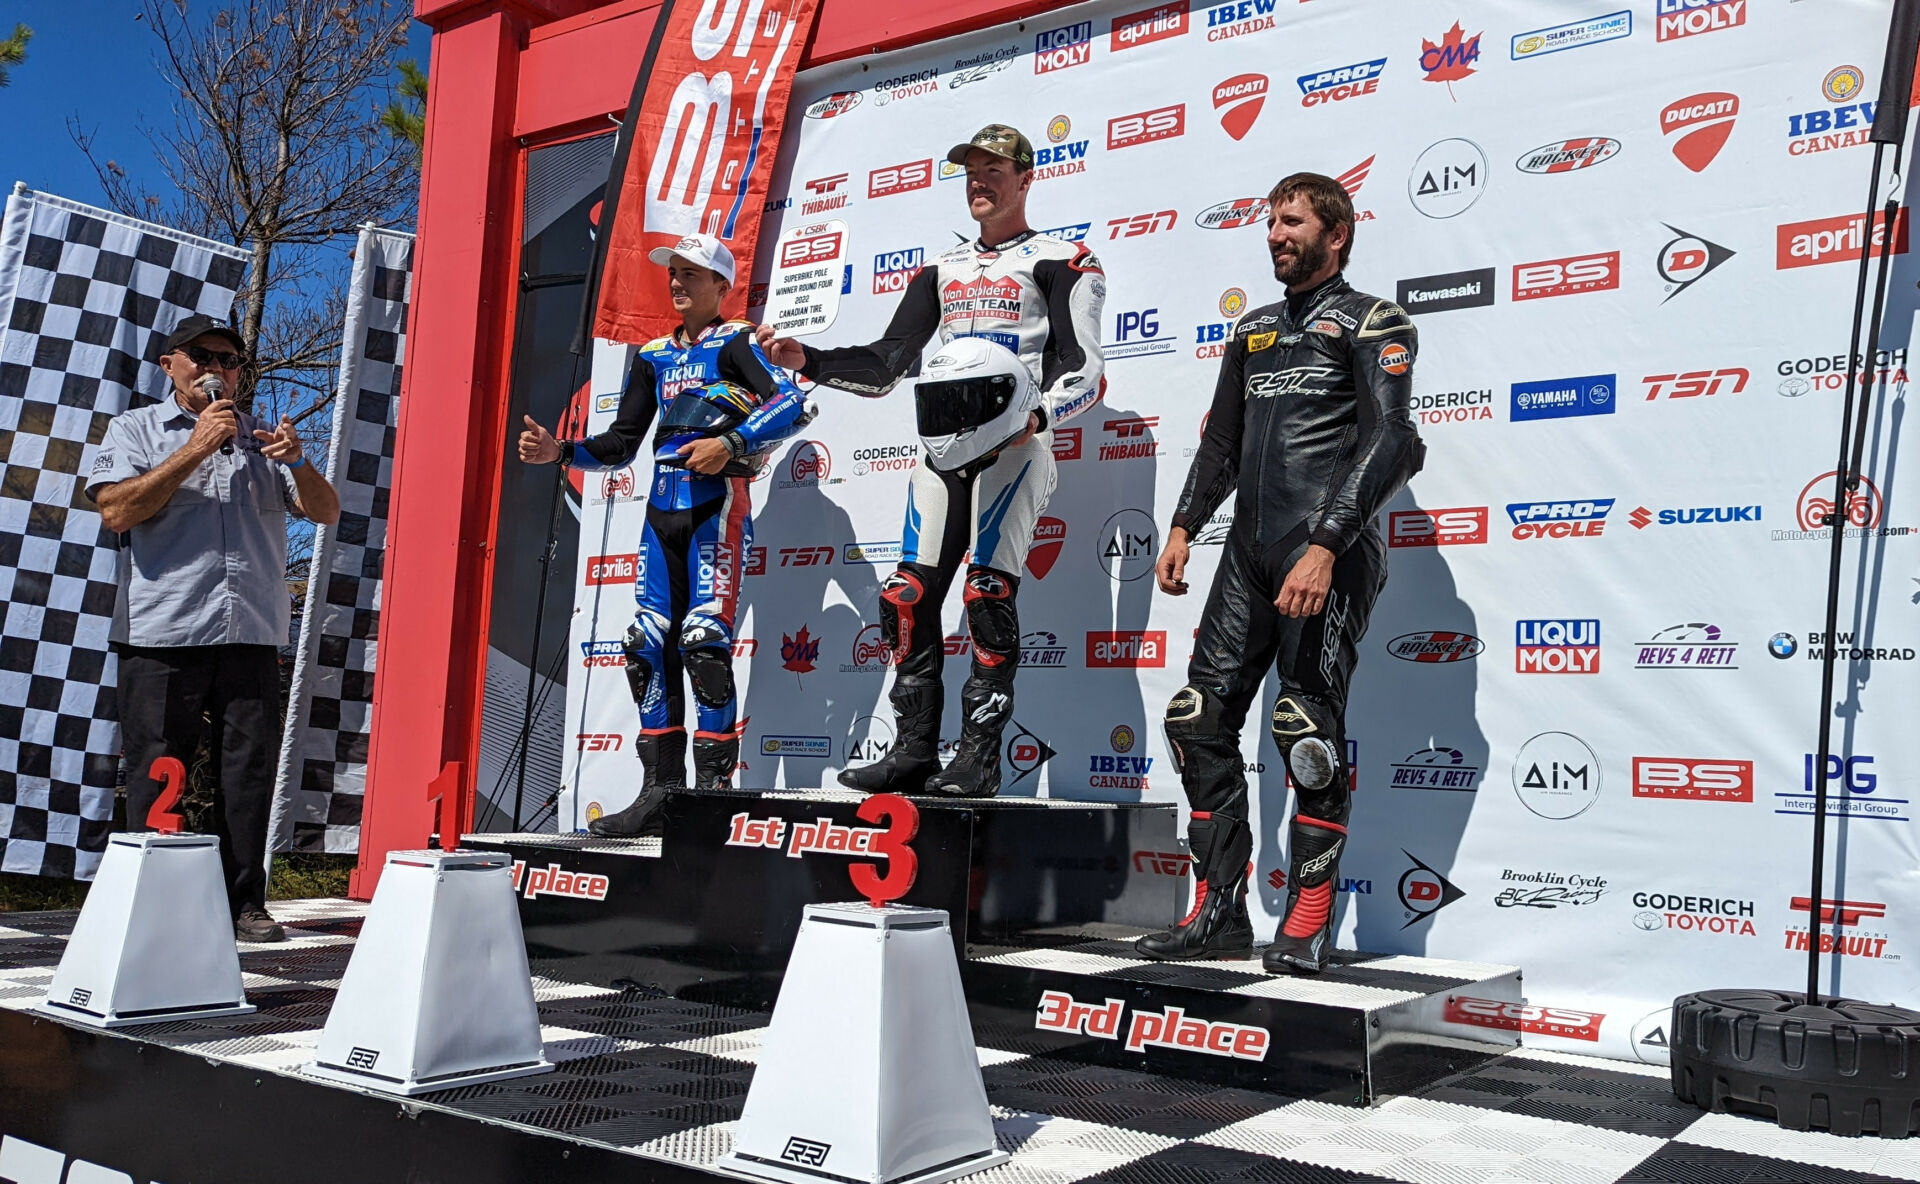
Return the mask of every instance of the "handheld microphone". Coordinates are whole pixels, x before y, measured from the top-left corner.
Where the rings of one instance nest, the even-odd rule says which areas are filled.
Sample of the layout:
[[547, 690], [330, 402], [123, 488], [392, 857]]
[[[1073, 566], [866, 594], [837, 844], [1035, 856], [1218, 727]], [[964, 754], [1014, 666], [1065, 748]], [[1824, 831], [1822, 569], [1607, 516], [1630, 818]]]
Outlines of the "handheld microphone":
[[[219, 375], [210, 374], [202, 377], [195, 384], [211, 402], [226, 396], [225, 382]], [[230, 439], [222, 443], [219, 451], [224, 455], [231, 455], [234, 450]]]

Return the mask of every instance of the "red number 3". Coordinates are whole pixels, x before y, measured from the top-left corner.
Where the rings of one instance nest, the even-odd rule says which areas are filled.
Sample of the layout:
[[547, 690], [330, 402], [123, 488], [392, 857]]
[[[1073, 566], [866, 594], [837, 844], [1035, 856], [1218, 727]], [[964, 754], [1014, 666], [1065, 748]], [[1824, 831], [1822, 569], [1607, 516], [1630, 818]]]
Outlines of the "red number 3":
[[178, 802], [185, 787], [186, 775], [182, 761], [167, 755], [155, 760], [149, 771], [149, 778], [162, 782], [163, 788], [147, 814], [146, 824], [149, 828], [162, 834], [177, 834], [182, 830], [183, 817], [173, 809]]
[[886, 822], [888, 829], [871, 834], [868, 850], [873, 854], [887, 856], [886, 874], [880, 874], [873, 863], [856, 863], [848, 866], [853, 886], [877, 908], [902, 897], [910, 890], [917, 876], [917, 857], [909, 845], [917, 835], [919, 820], [918, 808], [909, 800], [896, 794], [877, 794], [866, 799], [857, 810], [857, 818], [870, 823]]

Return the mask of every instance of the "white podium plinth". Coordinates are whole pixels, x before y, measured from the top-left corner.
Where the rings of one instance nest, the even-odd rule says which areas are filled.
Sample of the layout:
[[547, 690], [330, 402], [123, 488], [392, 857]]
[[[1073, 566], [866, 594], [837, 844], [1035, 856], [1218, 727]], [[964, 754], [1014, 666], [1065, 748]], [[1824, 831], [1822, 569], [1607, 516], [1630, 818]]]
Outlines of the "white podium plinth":
[[957, 967], [948, 916], [944, 910], [853, 903], [807, 905], [735, 1137], [734, 1150], [718, 1162], [731, 1173], [792, 1184], [819, 1184], [824, 1179], [861, 1181], [867, 1184], [934, 1184], [997, 1165], [1010, 1157], [997, 1147]]
[[41, 1009], [65, 1019], [105, 1028], [253, 1012], [246, 1001], [217, 838], [209, 835], [139, 833], [112, 835]]
[[390, 853], [307, 1074], [404, 1096], [553, 1070], [543, 1051], [538, 1014], [512, 885], [510, 857], [501, 853], [427, 850]]

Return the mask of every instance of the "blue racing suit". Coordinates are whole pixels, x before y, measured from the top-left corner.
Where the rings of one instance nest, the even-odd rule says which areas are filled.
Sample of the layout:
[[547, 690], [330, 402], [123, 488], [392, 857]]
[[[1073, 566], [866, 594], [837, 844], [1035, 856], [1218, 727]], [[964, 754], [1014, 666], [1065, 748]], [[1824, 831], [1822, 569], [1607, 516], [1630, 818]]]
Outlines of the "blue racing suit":
[[[684, 666], [697, 702], [697, 739], [733, 739], [737, 731], [737, 708], [731, 662], [740, 582], [751, 536], [749, 478], [702, 475], [656, 464], [636, 566], [636, 615], [624, 642], [628, 681], [640, 713], [642, 737], [680, 731], [684, 722], [672, 708]], [[804, 423], [805, 396], [788, 375], [770, 364], [744, 321], [715, 321], [689, 343], [682, 329], [645, 345], [633, 356], [615, 422], [603, 433], [562, 446], [574, 467], [589, 470], [624, 468], [649, 444], [649, 427], [680, 392], [724, 380], [753, 392], [760, 406], [726, 438], [737, 458], [754, 454], [796, 433]]]

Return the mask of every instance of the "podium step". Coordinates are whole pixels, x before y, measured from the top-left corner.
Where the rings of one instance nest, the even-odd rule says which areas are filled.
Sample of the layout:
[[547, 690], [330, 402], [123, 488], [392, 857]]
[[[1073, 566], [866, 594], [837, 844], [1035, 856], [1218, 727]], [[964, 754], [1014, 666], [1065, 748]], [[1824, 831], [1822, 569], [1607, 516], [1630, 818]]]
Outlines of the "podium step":
[[1107, 924], [1056, 931], [1037, 943], [972, 949], [961, 970], [978, 1039], [1027, 1053], [1354, 1105], [1369, 1105], [1384, 1095], [1409, 1093], [1519, 1047], [1521, 975], [1516, 967], [1409, 956], [1336, 951], [1334, 964], [1318, 976], [1269, 975], [1262, 969], [1258, 946], [1250, 959], [1172, 963], [1140, 959], [1131, 943], [1148, 928]]

